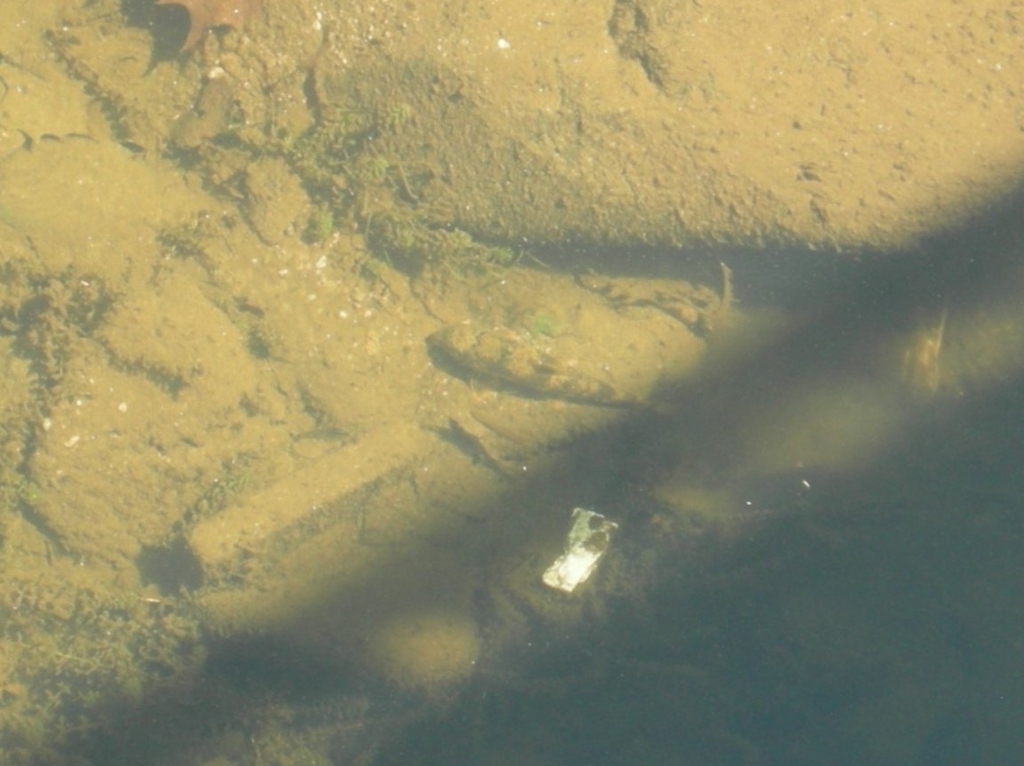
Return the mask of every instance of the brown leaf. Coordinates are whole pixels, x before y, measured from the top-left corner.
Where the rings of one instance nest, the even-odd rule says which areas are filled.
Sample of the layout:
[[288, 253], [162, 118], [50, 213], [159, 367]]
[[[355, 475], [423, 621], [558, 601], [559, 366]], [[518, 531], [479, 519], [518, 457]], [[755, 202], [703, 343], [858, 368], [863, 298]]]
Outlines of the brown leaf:
[[221, 26], [230, 26], [238, 31], [258, 8], [260, 0], [156, 0], [156, 5], [178, 5], [184, 7], [189, 16], [190, 25], [188, 34], [182, 46], [184, 50], [192, 48], [210, 29]]

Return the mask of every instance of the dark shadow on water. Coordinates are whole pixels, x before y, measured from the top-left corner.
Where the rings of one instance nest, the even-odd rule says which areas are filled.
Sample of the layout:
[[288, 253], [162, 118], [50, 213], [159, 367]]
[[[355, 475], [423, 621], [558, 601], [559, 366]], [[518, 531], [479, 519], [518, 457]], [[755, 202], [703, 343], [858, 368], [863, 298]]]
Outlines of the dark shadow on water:
[[[505, 678], [480, 675], [445, 720], [408, 728], [380, 764], [400, 764], [413, 751], [419, 763], [472, 762], [480, 738], [511, 762], [566, 763], [619, 764], [651, 763], [811, 764], [907, 764], [1014, 763], [1023, 751], [1024, 675], [1014, 670], [1023, 608], [1018, 606], [1024, 526], [1021, 498], [1019, 425], [1024, 415], [1024, 395], [1009, 389], [938, 424], [928, 425], [861, 475], [818, 479], [812, 508], [773, 515], [748, 535], [708, 549], [679, 548], [680, 560], [664, 566], [644, 596], [614, 597], [597, 629], [553, 637], [537, 652], [507, 660]], [[988, 445], [958, 443], [954, 436], [963, 429], [984, 432]]]
[[[680, 460], [678, 432], [686, 429], [714, 448], [705, 460], [726, 470], [750, 417], [775, 407], [778, 395], [808, 377], [859, 369], [870, 360], [879, 331], [910, 325], [919, 310], [968, 309], [1004, 292], [1024, 253], [1024, 205], [1018, 195], [1007, 207], [963, 230], [922, 245], [918, 253], [865, 255], [847, 262], [820, 253], [795, 256], [828, 265], [820, 281], [784, 278], [766, 255], [733, 254], [730, 261], [749, 300], [799, 306], [811, 319], [727, 366], [679, 388], [675, 413], [639, 413], [616, 429], [575, 446], [560, 466], [517, 492], [559, 504], [595, 502], [623, 519], [620, 565], [653, 552], [643, 592], [580, 596], [589, 615], [574, 631], [535, 626], [528, 643], [485, 658], [472, 680], [439, 701], [387, 688], [362, 676], [327, 638], [313, 634], [208, 638], [210, 656], [203, 673], [112, 714], [117, 726], [75, 736], [73, 753], [94, 764], [195, 764], [224, 730], [256, 731], [273, 709], [289, 706], [292, 725], [326, 730], [332, 764], [350, 763], [372, 743], [372, 764], [748, 764], [790, 766], [821, 764], [997, 764], [1019, 762], [1024, 750], [1024, 671], [1011, 670], [1024, 618], [1018, 584], [1024, 579], [1021, 444], [1024, 402], [1019, 379], [910, 421], [905, 434], [855, 475], [811, 475], [814, 495], [801, 495], [799, 476], [751, 481], [750, 492], [772, 507], [743, 533], [726, 539], [660, 536], [647, 526], [653, 501], [644, 490]], [[219, 749], [232, 763], [259, 762], [245, 741]]]

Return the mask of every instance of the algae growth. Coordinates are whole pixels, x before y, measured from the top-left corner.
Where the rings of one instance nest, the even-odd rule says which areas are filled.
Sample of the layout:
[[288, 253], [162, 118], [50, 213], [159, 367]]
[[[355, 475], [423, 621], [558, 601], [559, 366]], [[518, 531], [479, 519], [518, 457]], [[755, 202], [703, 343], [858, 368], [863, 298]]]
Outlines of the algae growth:
[[[828, 174], [806, 169], [780, 201], [754, 179], [736, 180], [700, 131], [687, 145], [647, 141], [663, 112], [612, 108], [571, 73], [574, 59], [538, 37], [534, 49], [466, 45], [461, 70], [425, 55], [459, 27], [440, 8], [424, 25], [445, 34], [408, 38], [393, 6], [319, 16], [308, 3], [276, 4], [239, 34], [210, 35], [186, 57], [153, 60], [151, 36], [112, 0], [42, 9], [24, 0], [0, 26], [0, 72], [8, 89], [0, 118], [0, 602], [0, 764], [160, 751], [170, 761], [267, 763], [279, 758], [387, 763], [389, 735], [459, 716], [462, 701], [501, 694], [502, 704], [553, 703], [597, 676], [643, 663], [611, 653], [539, 678], [509, 671], [500, 661], [530, 645], [536, 624], [562, 637], [599, 622], [617, 599], [640, 606], [663, 552], [734, 531], [736, 495], [714, 484], [815, 455], [843, 465], [849, 424], [865, 399], [878, 404], [870, 425], [899, 423], [876, 388], [854, 375], [846, 420], [835, 417], [834, 379], [798, 388], [776, 419], [722, 396], [721, 421], [756, 425], [729, 443], [720, 421], [702, 431], [675, 409], [733, 312], [730, 282], [712, 257], [710, 286], [646, 273], [592, 275], [584, 267], [610, 244], [806, 236], [816, 244], [843, 239], [827, 218], [845, 209], [821, 195], [804, 198]], [[537, 576], [560, 549], [566, 513], [582, 495], [615, 506], [649, 550], [616, 553], [583, 600], [561, 603], [542, 590]], [[1010, 309], [987, 323], [955, 310], [944, 330], [937, 398], [1019, 369], [1019, 316]], [[740, 750], [724, 705], [708, 718], [717, 756]], [[550, 267], [528, 250], [539, 239], [572, 246], [582, 257]], [[664, 655], [644, 672], [692, 681], [704, 672]], [[581, 27], [579, 56], [614, 47], [590, 44], [609, 27], [599, 13]], [[959, 360], [947, 351], [975, 347], [971, 339], [987, 341], [995, 362]], [[891, 430], [863, 428], [859, 455], [875, 455]], [[500, 741], [489, 707], [470, 717], [488, 745]], [[460, 19], [469, 40], [492, 40], [492, 21]], [[665, 425], [661, 454], [637, 435], [653, 420]], [[621, 495], [629, 481], [655, 498], [635, 509]], [[716, 170], [679, 197], [673, 178]], [[747, 460], [731, 475], [714, 462], [726, 454]], [[628, 67], [650, 39], [623, 46]], [[618, 158], [643, 179], [627, 176], [603, 162]], [[701, 702], [714, 699], [715, 683], [703, 680]], [[652, 87], [633, 75], [629, 94]], [[679, 72], [664, 61], [658, 79]]]

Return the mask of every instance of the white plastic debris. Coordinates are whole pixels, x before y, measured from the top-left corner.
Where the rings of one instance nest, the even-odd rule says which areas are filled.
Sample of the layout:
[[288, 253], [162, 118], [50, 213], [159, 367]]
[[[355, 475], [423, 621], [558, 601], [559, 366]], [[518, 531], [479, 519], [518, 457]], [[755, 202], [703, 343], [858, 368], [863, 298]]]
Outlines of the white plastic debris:
[[570, 594], [576, 587], [588, 579], [605, 553], [609, 545], [612, 531], [618, 528], [618, 524], [609, 520], [605, 516], [583, 508], [574, 508], [573, 513], [573, 523], [568, 535], [565, 551], [548, 568], [543, 575], [543, 582], [550, 587]]

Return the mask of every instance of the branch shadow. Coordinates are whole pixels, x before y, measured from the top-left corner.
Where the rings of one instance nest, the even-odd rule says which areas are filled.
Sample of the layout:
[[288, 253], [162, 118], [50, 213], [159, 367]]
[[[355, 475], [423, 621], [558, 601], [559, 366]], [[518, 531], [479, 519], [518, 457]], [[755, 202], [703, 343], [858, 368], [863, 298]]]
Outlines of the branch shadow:
[[[571, 630], [533, 626], [532, 642], [485, 657], [473, 678], [436, 700], [369, 677], [316, 628], [315, 616], [294, 631], [207, 638], [209, 656], [201, 675], [180, 679], [156, 696], [102, 711], [116, 725], [72, 736], [68, 760], [100, 764], [193, 763], [226, 728], [257, 728], [269, 705], [293, 704], [314, 712], [320, 702], [347, 698], [355, 702], [341, 720], [315, 719], [327, 730], [332, 763], [576, 763], [704, 762], [745, 764], [878, 763], [933, 764], [998, 761], [1024, 749], [1010, 713], [986, 693], [1005, 669], [995, 657], [1023, 615], [1000, 615], [1022, 573], [1015, 554], [1024, 538], [1024, 516], [1013, 511], [1024, 404], [1016, 377], [943, 408], [924, 408], [907, 419], [900, 435], [853, 473], [812, 475], [798, 471], [770, 486], [754, 476], [748, 489], [774, 510], [729, 538], [662, 536], [649, 524], [656, 501], [645, 494], [654, 481], [676, 467], [691, 443], [703, 444], [700, 463], [727, 476], [737, 457], [746, 424], [778, 405], [779, 397], [808, 379], [859, 373], [872, 362], [879, 335], [910, 326], [921, 312], [964, 312], [1017, 289], [1024, 239], [1024, 187], [989, 215], [922, 243], [916, 252], [859, 254], [820, 279], [803, 279], [759, 254], [732, 254], [730, 263], [741, 276], [774, 269], [764, 300], [799, 307], [806, 319], [758, 347], [666, 392], [671, 412], [633, 412], [612, 430], [573, 445], [550, 471], [515, 486], [514, 496], [487, 500], [499, 504], [598, 505], [615, 509], [624, 527], [621, 558], [656, 553], [640, 592], [582, 597], [587, 619]], [[390, 574], [373, 572], [345, 588], [373, 593]], [[436, 546], [397, 552], [389, 570], [417, 557], [438, 555]], [[1024, 682], [1001, 689], [1006, 706], [1024, 703]], [[255, 758], [248, 742], [227, 749], [237, 761]], [[828, 254], [791, 253], [797, 264], [829, 261]], [[801, 479], [809, 479], [815, 495], [805, 496]], [[458, 549], [463, 541], [449, 538], [442, 546]]]

